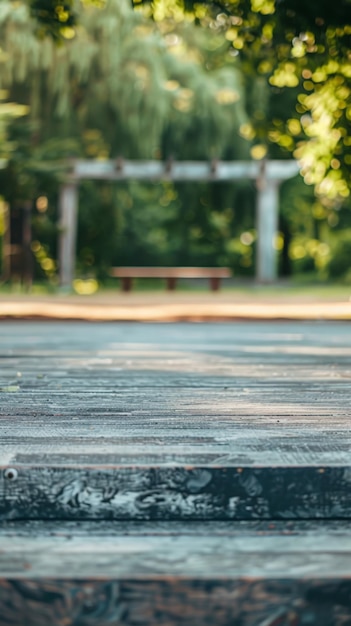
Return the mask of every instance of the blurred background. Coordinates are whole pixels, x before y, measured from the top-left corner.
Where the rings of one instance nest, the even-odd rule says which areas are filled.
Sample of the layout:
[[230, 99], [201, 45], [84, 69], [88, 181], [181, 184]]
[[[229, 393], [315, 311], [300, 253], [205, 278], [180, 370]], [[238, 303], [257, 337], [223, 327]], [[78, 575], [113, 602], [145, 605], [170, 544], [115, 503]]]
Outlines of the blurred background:
[[[351, 5], [350, 0], [235, 0], [208, 2], [173, 0], [138, 1], [124, 0], [2, 0], [0, 6], [0, 228], [1, 290], [5, 292], [19, 283], [53, 291], [58, 288], [59, 193], [73, 159], [225, 160], [260, 161], [298, 159], [300, 173], [281, 184], [279, 194], [279, 223], [274, 243], [278, 279], [290, 284], [351, 283]], [[110, 266], [229, 266], [236, 281], [254, 282], [256, 274], [257, 225], [256, 220], [256, 181], [243, 179], [230, 182], [82, 181], [80, 185], [75, 278], [74, 287], [78, 293], [92, 293], [115, 284], [109, 276]]]

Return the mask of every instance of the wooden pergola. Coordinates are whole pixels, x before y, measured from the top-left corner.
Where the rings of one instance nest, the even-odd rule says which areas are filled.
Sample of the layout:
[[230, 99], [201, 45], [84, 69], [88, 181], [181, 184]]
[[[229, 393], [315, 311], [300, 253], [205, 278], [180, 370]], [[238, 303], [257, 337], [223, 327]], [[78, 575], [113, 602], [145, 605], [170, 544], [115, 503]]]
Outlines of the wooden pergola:
[[216, 182], [249, 179], [255, 181], [257, 190], [256, 225], [258, 236], [256, 278], [259, 283], [271, 283], [277, 278], [277, 270], [275, 240], [278, 228], [279, 202], [279, 187], [281, 183], [297, 174], [299, 170], [298, 162], [291, 160], [231, 161], [152, 161], [115, 159], [103, 161], [89, 160], [72, 160], [71, 170], [61, 188], [59, 204], [60, 220], [59, 268], [61, 287], [70, 288], [74, 275], [75, 260], [79, 185], [80, 181], [86, 179], [106, 180], [113, 182], [129, 179], [145, 181], [175, 181]]

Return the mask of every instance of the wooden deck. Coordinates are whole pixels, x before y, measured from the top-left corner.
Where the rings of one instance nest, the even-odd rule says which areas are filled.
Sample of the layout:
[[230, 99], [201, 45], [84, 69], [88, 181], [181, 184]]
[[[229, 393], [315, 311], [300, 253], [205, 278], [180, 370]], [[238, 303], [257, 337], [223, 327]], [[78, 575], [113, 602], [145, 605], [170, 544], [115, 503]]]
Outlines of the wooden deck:
[[125, 324], [2, 322], [0, 332], [0, 626], [176, 626], [345, 626], [351, 623], [351, 384], [351, 323], [299, 322], [200, 324]]

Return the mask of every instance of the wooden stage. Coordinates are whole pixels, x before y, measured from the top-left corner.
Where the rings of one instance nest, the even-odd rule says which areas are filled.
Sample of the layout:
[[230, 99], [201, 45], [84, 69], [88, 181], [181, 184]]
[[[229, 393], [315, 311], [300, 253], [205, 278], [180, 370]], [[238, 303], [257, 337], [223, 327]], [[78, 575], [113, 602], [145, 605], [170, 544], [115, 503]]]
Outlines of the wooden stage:
[[351, 626], [351, 324], [347, 322], [285, 322], [162, 324], [47, 322], [1, 322], [0, 327], [0, 626]]

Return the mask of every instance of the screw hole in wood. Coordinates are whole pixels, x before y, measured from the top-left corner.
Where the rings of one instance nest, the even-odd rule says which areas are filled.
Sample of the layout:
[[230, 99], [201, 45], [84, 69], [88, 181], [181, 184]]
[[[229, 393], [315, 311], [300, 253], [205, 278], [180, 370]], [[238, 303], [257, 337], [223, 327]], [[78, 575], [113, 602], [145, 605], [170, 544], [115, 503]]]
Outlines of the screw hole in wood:
[[4, 477], [8, 480], [16, 480], [18, 476], [18, 472], [16, 469], [12, 468], [7, 468], [4, 472]]

